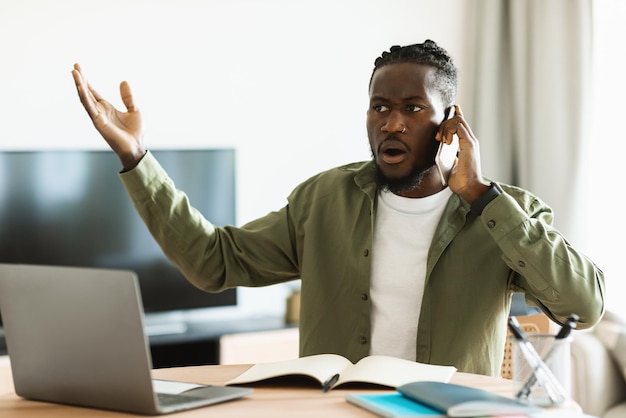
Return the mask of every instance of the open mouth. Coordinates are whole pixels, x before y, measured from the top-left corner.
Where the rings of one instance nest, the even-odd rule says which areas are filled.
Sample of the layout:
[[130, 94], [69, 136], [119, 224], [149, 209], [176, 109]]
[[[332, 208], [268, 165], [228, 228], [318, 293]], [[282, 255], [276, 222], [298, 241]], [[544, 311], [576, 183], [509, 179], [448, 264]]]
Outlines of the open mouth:
[[384, 141], [379, 150], [379, 154], [381, 157], [383, 162], [387, 164], [397, 164], [403, 161], [407, 158], [408, 152], [407, 148], [402, 142], [395, 140]]

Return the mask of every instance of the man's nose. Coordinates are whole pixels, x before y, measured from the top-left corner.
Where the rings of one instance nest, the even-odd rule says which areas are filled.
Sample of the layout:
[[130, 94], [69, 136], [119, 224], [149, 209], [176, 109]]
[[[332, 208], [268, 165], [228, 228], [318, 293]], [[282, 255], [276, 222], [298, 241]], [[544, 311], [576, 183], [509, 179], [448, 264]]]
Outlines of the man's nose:
[[388, 116], [385, 122], [381, 128], [382, 132], [387, 133], [405, 133], [406, 127], [403, 116], [402, 116], [401, 112], [397, 111], [391, 111]]

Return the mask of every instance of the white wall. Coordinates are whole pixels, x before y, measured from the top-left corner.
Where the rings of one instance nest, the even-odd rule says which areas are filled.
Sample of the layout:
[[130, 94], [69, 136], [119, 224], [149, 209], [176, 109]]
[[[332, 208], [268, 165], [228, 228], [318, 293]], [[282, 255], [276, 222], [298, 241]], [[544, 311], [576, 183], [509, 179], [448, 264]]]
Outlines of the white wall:
[[[333, 166], [370, 157], [365, 128], [368, 83], [375, 57], [392, 45], [420, 42], [429, 37], [447, 48], [463, 71], [463, 0], [308, 1], [280, 0], [123, 0], [91, 1], [67, 0], [0, 0], [0, 149], [81, 148], [106, 148], [78, 101], [70, 72], [74, 62], [80, 62], [94, 88], [119, 107], [119, 81], [129, 80], [147, 125], [145, 141], [148, 148], [199, 147], [235, 147], [238, 153], [238, 221], [239, 225], [285, 205], [285, 198], [295, 185], [317, 172]], [[242, 309], [282, 311], [286, 287], [240, 290]]]

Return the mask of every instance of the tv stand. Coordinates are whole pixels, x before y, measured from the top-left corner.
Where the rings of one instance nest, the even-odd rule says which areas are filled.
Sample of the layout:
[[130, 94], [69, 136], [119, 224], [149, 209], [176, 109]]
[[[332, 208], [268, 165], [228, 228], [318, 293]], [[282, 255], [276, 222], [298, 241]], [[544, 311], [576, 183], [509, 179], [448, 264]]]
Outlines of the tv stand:
[[282, 316], [242, 314], [238, 315], [174, 315], [156, 318], [148, 314], [146, 318], [146, 329], [150, 345], [154, 368], [219, 364], [219, 340], [222, 335], [274, 330], [297, 327], [295, 325], [287, 324]]
[[[222, 335], [274, 330], [297, 327], [295, 325], [287, 324], [282, 316], [260, 315], [244, 315], [224, 319], [216, 318], [189, 317], [185, 315], [170, 315], [167, 319], [171, 322], [167, 323], [166, 317], [157, 315], [157, 320], [149, 314], [146, 317], [146, 326], [154, 368], [159, 368], [192, 365], [213, 365], [219, 363], [219, 340]], [[0, 327], [0, 355], [7, 355], [7, 348], [2, 327]]]
[[146, 325], [145, 328], [146, 335], [149, 337], [154, 337], [162, 335], [178, 335], [186, 333], [188, 329], [187, 324], [184, 322], [176, 321], [176, 322]]

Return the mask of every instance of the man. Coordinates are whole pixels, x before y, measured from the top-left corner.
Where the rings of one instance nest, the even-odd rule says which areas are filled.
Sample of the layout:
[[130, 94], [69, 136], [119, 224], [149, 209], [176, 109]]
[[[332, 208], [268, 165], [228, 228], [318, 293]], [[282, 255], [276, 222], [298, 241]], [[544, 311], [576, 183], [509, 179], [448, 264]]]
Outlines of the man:
[[[392, 48], [376, 60], [369, 87], [370, 101], [367, 117], [367, 129], [373, 157], [372, 161], [349, 164], [319, 174], [299, 185], [289, 197], [287, 206], [239, 228], [232, 227], [216, 228], [194, 210], [143, 144], [141, 117], [127, 82], [119, 86], [126, 112], [117, 111], [87, 83], [78, 64], [73, 73], [81, 101], [95, 126], [122, 161], [121, 179], [144, 221], [163, 250], [195, 286], [213, 293], [233, 286], [262, 286], [301, 278], [300, 356], [336, 352], [354, 361], [371, 354], [385, 354], [433, 364], [453, 365], [463, 372], [498, 375], [502, 359], [511, 294], [520, 292], [560, 324], [572, 313], [580, 315], [579, 329], [595, 324], [603, 313], [603, 274], [591, 261], [571, 247], [552, 225], [552, 210], [530, 193], [516, 187], [485, 181], [481, 172], [478, 142], [455, 102], [457, 71], [446, 51], [430, 40], [420, 44]], [[434, 163], [440, 142], [450, 144], [455, 134], [460, 144], [456, 163], [441, 176]]]

